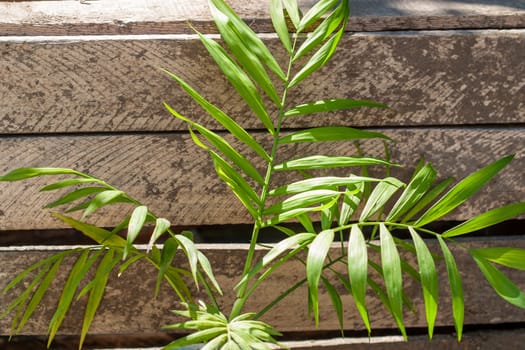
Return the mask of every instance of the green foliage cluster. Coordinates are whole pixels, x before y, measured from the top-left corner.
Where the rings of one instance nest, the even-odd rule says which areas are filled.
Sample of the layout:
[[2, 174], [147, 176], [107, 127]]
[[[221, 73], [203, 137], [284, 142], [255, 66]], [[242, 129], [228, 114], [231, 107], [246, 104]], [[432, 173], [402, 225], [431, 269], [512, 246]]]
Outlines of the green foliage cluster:
[[[253, 232], [243, 272], [236, 287], [237, 298], [227, 317], [215, 300], [221, 292], [208, 259], [196, 247], [189, 232], [174, 233], [167, 219], [158, 217], [144, 205], [124, 192], [95, 177], [70, 169], [50, 168], [19, 168], [1, 177], [0, 181], [18, 181], [39, 176], [59, 176], [59, 180], [43, 187], [42, 191], [67, 191], [46, 208], [67, 207], [65, 213], [81, 212], [80, 219], [57, 213], [52, 215], [96, 241], [93, 246], [58, 253], [29, 267], [5, 288], [6, 293], [25, 280], [27, 286], [1, 315], [13, 314], [12, 333], [20, 331], [35, 310], [68, 256], [75, 257], [54, 314], [49, 324], [49, 345], [56, 335], [73, 300], [88, 297], [81, 334], [82, 344], [101, 301], [111, 272], [123, 273], [130, 265], [140, 260], [147, 261], [158, 269], [157, 292], [163, 280], [168, 283], [187, 309], [176, 312], [190, 320], [165, 328], [193, 330], [191, 334], [167, 345], [167, 349], [202, 342], [205, 349], [268, 349], [280, 333], [258, 319], [298, 287], [307, 287], [309, 310], [317, 325], [319, 321], [319, 289], [324, 288], [330, 297], [335, 314], [344, 329], [342, 291], [351, 295], [366, 328], [371, 332], [367, 301], [372, 293], [383, 303], [405, 337], [404, 310], [414, 308], [404, 289], [404, 274], [421, 284], [429, 337], [432, 337], [439, 304], [437, 264], [443, 263], [447, 271], [457, 337], [461, 340], [464, 314], [464, 298], [461, 276], [449, 246], [456, 238], [525, 213], [525, 202], [490, 210], [442, 233], [428, 228], [469, 199], [512, 160], [512, 156], [504, 157], [457, 182], [452, 179], [437, 181], [437, 173], [430, 163], [421, 160], [408, 183], [389, 175], [390, 168], [400, 166], [389, 161], [387, 151], [384, 159], [365, 155], [359, 146], [360, 142], [381, 142], [388, 148], [389, 137], [380, 133], [333, 125], [282, 132], [290, 119], [360, 107], [386, 108], [375, 102], [333, 98], [290, 105], [287, 98], [289, 91], [300, 88], [306, 79], [330, 60], [345, 30], [349, 14], [348, 0], [321, 0], [305, 13], [301, 13], [295, 0], [271, 0], [271, 20], [288, 58], [284, 70], [263, 42], [223, 0], [209, 0], [210, 10], [223, 40], [224, 46], [200, 33], [196, 33], [222, 72], [267, 132], [272, 142], [269, 148], [259, 142], [233, 118], [202, 96], [176, 73], [166, 72], [212, 119], [224, 127], [247, 151], [242, 152], [222, 136], [165, 104], [166, 109], [175, 117], [185, 122], [193, 141], [211, 157], [216, 173], [239, 199], [253, 219]], [[525, 294], [499, 270], [498, 265], [524, 270], [525, 250], [511, 247], [469, 249], [470, 254], [497, 293], [508, 302], [525, 308]], [[276, 269], [292, 258], [304, 264], [306, 278], [291, 286], [269, 305], [255, 313], [245, 312], [245, 304], [250, 297]], [[281, 161], [283, 145], [299, 143], [346, 142], [355, 145], [356, 155], [302, 155]], [[134, 209], [111, 231], [88, 224], [87, 219], [94, 212], [114, 203], [129, 203]], [[260, 261], [254, 255], [261, 230], [269, 227], [282, 231], [287, 237], [269, 248]], [[147, 251], [139, 250], [133, 243], [146, 224], [154, 227]], [[196, 304], [187, 281], [203, 286], [209, 297], [207, 304]], [[277, 184], [274, 176], [281, 172], [299, 175], [301, 180]], [[433, 238], [442, 250], [439, 254], [431, 252], [424, 238]], [[417, 268], [404, 260], [400, 251], [412, 253], [417, 257]], [[173, 265], [174, 257], [183, 254], [189, 268]], [[384, 177], [370, 176], [369, 167], [384, 169]], [[285, 223], [299, 222], [302, 228], [296, 231]], [[380, 264], [369, 258], [371, 252], [379, 254]], [[163, 245], [155, 244], [160, 237], [166, 238]]]

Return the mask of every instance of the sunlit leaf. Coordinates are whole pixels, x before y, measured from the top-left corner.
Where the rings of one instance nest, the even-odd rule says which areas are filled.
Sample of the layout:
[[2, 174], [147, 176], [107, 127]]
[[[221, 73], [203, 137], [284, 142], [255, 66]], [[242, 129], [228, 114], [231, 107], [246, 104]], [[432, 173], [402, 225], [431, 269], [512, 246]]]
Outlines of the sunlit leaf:
[[[227, 14], [234, 13], [225, 9], [224, 3], [220, 0], [209, 1], [210, 9], [217, 27], [219, 30], [222, 38], [226, 43], [238, 62], [245, 68], [245, 72], [249, 74], [258, 85], [276, 105], [280, 107], [281, 103], [280, 99], [264, 67], [259, 59], [253, 51], [247, 46], [247, 42], [243, 37], [250, 37], [250, 43], [258, 39], [253, 31], [246, 29], [244, 23], [240, 28], [235, 25], [235, 21]], [[220, 3], [221, 10], [215, 5]], [[221, 9], [226, 10], [226, 13], [222, 12]], [[239, 31], [243, 31], [242, 35]]]
[[50, 191], [60, 189], [66, 187], [82, 184], [88, 183], [99, 182], [99, 180], [91, 178], [74, 178], [70, 179], [65, 179], [49, 185], [45, 186], [40, 189], [40, 191], [44, 192], [45, 191]]
[[451, 237], [473, 232], [494, 225], [513, 218], [525, 213], [525, 202], [517, 203], [494, 209], [473, 218], [465, 222], [446, 231], [441, 235], [444, 237]]
[[308, 207], [314, 204], [320, 203], [324, 203], [333, 199], [341, 195], [341, 193], [337, 191], [325, 190], [313, 190], [296, 194], [264, 210], [263, 214], [268, 215], [280, 213], [300, 208]]
[[486, 183], [503, 169], [513, 158], [513, 156], [507, 156], [471, 174], [461, 181], [441, 198], [416, 221], [415, 226], [421, 227], [444, 216], [453, 210], [481, 189]]
[[430, 164], [427, 164], [419, 170], [412, 179], [391, 210], [385, 220], [388, 221], [395, 221], [413, 207], [427, 192], [434, 181], [436, 176], [436, 172]]
[[286, 22], [284, 15], [283, 10], [282, 0], [271, 0], [270, 9], [270, 14], [272, 21], [273, 26], [283, 46], [287, 51], [290, 55], [292, 52], [292, 46]]
[[525, 271], [525, 249], [521, 248], [509, 247], [489, 247], [487, 248], [479, 248], [470, 250], [471, 254], [484, 259], [498, 264], [504, 266]]
[[298, 72], [297, 72], [288, 85], [289, 88], [292, 88], [316, 70], [320, 68], [326, 64], [333, 55], [340, 40], [344, 32], [344, 27], [335, 34], [324, 44], [321, 47], [309, 60], [305, 66]]
[[[188, 123], [212, 144], [216, 149], [222, 153], [249, 176], [260, 184], [264, 183], [264, 180], [253, 164], [249, 161], [233, 147], [222, 137], [216, 133], [193, 121], [183, 116], [166, 104], [165, 103], [165, 108], [175, 117]], [[206, 149], [205, 146], [200, 146], [202, 147]]]
[[126, 241], [122, 238], [116, 235], [109, 231], [105, 230], [93, 225], [85, 223], [63, 215], [56, 213], [52, 213], [52, 215], [61, 220], [70, 226], [80, 231], [85, 235], [90, 238], [94, 240], [99, 244], [102, 244], [108, 246], [124, 247], [126, 245]]
[[[307, 191], [322, 189], [331, 189], [342, 186], [350, 186], [364, 182], [378, 182], [383, 180], [374, 178], [355, 176], [343, 177], [328, 176], [324, 177], [316, 177], [291, 183], [272, 190], [268, 193], [270, 196], [274, 196], [290, 194], [295, 194]], [[357, 193], [358, 189], [354, 191], [346, 189], [345, 193]]]
[[326, 112], [343, 110], [355, 108], [368, 107], [383, 108], [387, 108], [387, 106], [383, 104], [378, 103], [371, 101], [361, 100], [339, 99], [327, 99], [325, 100], [321, 100], [296, 106], [286, 111], [284, 115], [286, 117], [291, 117], [312, 114], [322, 112]]
[[222, 0], [211, 0], [212, 3], [231, 20], [240, 38], [261, 61], [266, 64], [268, 68], [284, 81], [286, 78], [278, 63], [264, 43], [242, 19]]
[[364, 194], [365, 182], [361, 182], [354, 185], [348, 185], [345, 193], [343, 197], [343, 201], [341, 205], [340, 214], [338, 221], [341, 226], [347, 224], [358, 207]]
[[[248, 146], [267, 161], [269, 161], [270, 157], [264, 149], [249, 133], [230, 117], [214, 105], [209, 102], [181, 78], [168, 71], [164, 70], [164, 72], [174, 79], [194, 100], [228, 131], [239, 140]], [[167, 110], [174, 110], [171, 107]]]
[[167, 219], [161, 218], [157, 218], [153, 233], [151, 235], [147, 248], [147, 252], [149, 252], [154, 244], [162, 234], [164, 234], [169, 229], [171, 224]]
[[40, 167], [30, 167], [28, 168], [19, 168], [12, 171], [0, 177], [0, 181], [18, 181], [39, 176], [50, 175], [71, 175], [84, 176], [86, 175], [71, 169], [62, 168]]
[[197, 277], [198, 267], [198, 260], [199, 260], [197, 252], [198, 251], [193, 241], [189, 239], [182, 234], [180, 234], [175, 236], [185, 253], [187, 257], [191, 272], [195, 283], [198, 290], [198, 281]]
[[99, 193], [107, 190], [103, 187], [84, 187], [70, 192], [53, 202], [46, 205], [44, 208], [53, 208], [57, 206], [69, 203], [96, 193]]
[[275, 133], [273, 123], [255, 86], [248, 76], [244, 72], [228, 55], [224, 49], [217, 43], [211, 39], [199, 33], [198, 34], [202, 42], [210, 54], [217, 63], [221, 70], [236, 90], [258, 117], [271, 134]]
[[98, 194], [91, 200], [89, 204], [83, 213], [82, 218], [84, 218], [91, 214], [98, 209], [106, 205], [112, 203], [116, 199], [126, 194], [122, 191], [116, 190], [108, 190]]
[[370, 335], [371, 330], [366, 303], [366, 294], [368, 271], [368, 261], [367, 246], [362, 232], [357, 225], [353, 225], [351, 229], [348, 245], [348, 261], [347, 266], [353, 300]]
[[[300, 22], [298, 27], [298, 31], [302, 31], [306, 29], [310, 26], [328, 11], [334, 8], [340, 0], [319, 0], [315, 5], [311, 7], [303, 17]], [[346, 5], [347, 1], [344, 0], [342, 3]]]
[[145, 206], [139, 206], [134, 209], [132, 213], [129, 221], [128, 228], [126, 243], [122, 259], [125, 260], [133, 243], [141, 231], [146, 220], [148, 213], [148, 208]]
[[447, 178], [434, 187], [423, 196], [414, 206], [403, 218], [402, 222], [404, 223], [410, 220], [410, 219], [421, 211], [443, 192], [444, 190], [450, 186], [454, 180], [453, 178]]
[[317, 326], [319, 323], [319, 309], [318, 292], [319, 282], [322, 273], [324, 262], [328, 254], [331, 243], [332, 244], [334, 237], [334, 230], [324, 230], [313, 240], [308, 251], [306, 266], [306, 271], [308, 284], [309, 294], [312, 303], [315, 322]]
[[421, 283], [425, 305], [425, 311], [428, 328], [429, 339], [432, 339], [435, 322], [438, 308], [438, 278], [435, 264], [430, 251], [424, 241], [412, 227], [408, 227], [415, 245], [421, 279]]
[[390, 177], [385, 179], [382, 182], [378, 183], [370, 195], [362, 211], [360, 216], [359, 221], [365, 221], [381, 209], [382, 209], [387, 202], [399, 188], [405, 185], [400, 181], [395, 178]]
[[488, 261], [475, 253], [475, 251], [471, 251], [471, 254], [481, 271], [487, 280], [500, 297], [512, 304], [521, 308], [525, 308], [525, 295], [515, 283], [514, 283], [498, 269], [495, 267]]
[[348, 167], [368, 165], [395, 165], [383, 160], [373, 158], [359, 157], [335, 156], [322, 156], [318, 155], [316, 156], [309, 156], [284, 162], [275, 166], [274, 170], [280, 171], [289, 170], [305, 170], [322, 169], [342, 167]]
[[462, 281], [454, 258], [444, 240], [439, 236], [437, 236], [442, 251], [446, 266], [452, 299], [452, 305], [454, 322], [458, 341], [462, 338], [463, 325], [464, 321], [464, 297]]
[[388, 297], [394, 318], [404, 333], [403, 318], [403, 305], [402, 286], [403, 282], [400, 258], [394, 240], [392, 236], [384, 224], [380, 224], [381, 263], [384, 276], [385, 284]]
[[296, 0], [282, 0], [287, 13], [295, 28], [298, 28], [300, 21], [300, 11]]
[[385, 135], [380, 133], [346, 127], [333, 126], [331, 127], [322, 127], [306, 129], [283, 136], [279, 140], [279, 144], [306, 142], [315, 142], [338, 141], [346, 141], [363, 139], [380, 138], [390, 140], [390, 138]]

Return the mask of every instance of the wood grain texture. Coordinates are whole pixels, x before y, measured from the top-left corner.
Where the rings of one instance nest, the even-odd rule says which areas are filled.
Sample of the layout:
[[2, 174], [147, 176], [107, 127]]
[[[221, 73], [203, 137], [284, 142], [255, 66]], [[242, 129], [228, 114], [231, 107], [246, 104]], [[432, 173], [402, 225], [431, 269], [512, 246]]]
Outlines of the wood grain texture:
[[[78, 1], [57, 2], [53, 1], [0, 2], [0, 13], [4, 14], [0, 20], [0, 35], [73, 35], [96, 34], [139, 34], [192, 33], [187, 24], [188, 19], [196, 29], [206, 32], [216, 32], [205, 0], [173, 0], [169, 1], [157, 0], [115, 0], [110, 2], [88, 1], [83, 5]], [[389, 0], [351, 0], [351, 19], [347, 30], [356, 31], [442, 29], [523, 28], [525, 24], [525, 7], [521, 0], [487, 0], [482, 2], [467, 0], [460, 0], [444, 2], [435, 0], [422, 1], [410, 0], [397, 1]], [[250, 0], [227, 1], [257, 32], [270, 32], [274, 30], [269, 19], [268, 3], [264, 1]], [[299, 0], [301, 7], [305, 13], [316, 2], [312, 0]]]
[[[192, 36], [92, 37], [0, 39], [0, 131], [5, 134], [172, 130], [186, 130], [186, 126], [170, 117], [161, 104], [166, 100], [181, 112], [210, 127], [218, 128], [178, 86], [157, 68], [164, 67], [178, 74], [204, 95], [234, 117], [246, 128], [261, 128], [260, 124], [220, 73], [199, 42]], [[432, 32], [414, 33], [407, 32], [353, 35], [345, 36], [331, 63], [289, 94], [289, 106], [331, 97], [377, 100], [390, 106], [389, 110], [360, 109], [329, 115], [333, 124], [361, 126], [461, 125], [470, 124], [516, 124], [525, 122], [525, 30], [511, 31]], [[324, 123], [324, 119], [314, 115], [290, 120], [286, 127], [318, 126]], [[276, 40], [270, 36], [265, 40], [284, 66], [285, 58]]]
[[[104, 301], [91, 329], [92, 334], [144, 334], [158, 332], [163, 324], [177, 321], [170, 310], [181, 306], [165, 287], [157, 299], [152, 299], [155, 284], [156, 272], [152, 267], [143, 263], [134, 264], [119, 278], [112, 279], [106, 292]], [[525, 315], [523, 311], [501, 300], [486, 282], [467, 252], [460, 248], [452, 248], [465, 286], [465, 325], [514, 323], [525, 322]], [[225, 294], [218, 300], [226, 313], [230, 310], [234, 297], [233, 287], [242, 269], [246, 247], [224, 245], [205, 248], [204, 251], [214, 267], [215, 274]], [[284, 303], [279, 304], [263, 318], [281, 331], [290, 332], [317, 330], [307, 313], [306, 289], [300, 288], [290, 295]], [[245, 310], [259, 310], [282, 292], [304, 277], [304, 267], [298, 261], [288, 261], [276, 271], [253, 295]], [[32, 250], [18, 251], [3, 249], [0, 258], [3, 268], [0, 272], [0, 288], [32, 262], [50, 255], [53, 251], [38, 251]], [[404, 283], [405, 292], [415, 301], [416, 313], [407, 311], [404, 317], [407, 327], [426, 327], [420, 287], [407, 277]], [[46, 298], [44, 305], [27, 325], [22, 334], [36, 335], [45, 333], [47, 319], [52, 311], [53, 300], [61, 292], [57, 286]], [[440, 306], [436, 326], [449, 326], [453, 324], [445, 267], [441, 261], [438, 265], [440, 284]], [[367, 299], [373, 329], [395, 328], [395, 323], [377, 300], [371, 294]], [[338, 322], [332, 311], [327, 291], [320, 289], [320, 325], [318, 331], [338, 330]], [[345, 329], [356, 331], [365, 329], [349, 295], [341, 290], [344, 309]], [[525, 240], [518, 238], [501, 237], [498, 241], [461, 241], [466, 247], [505, 246], [525, 247]], [[63, 326], [60, 334], [77, 334], [82, 316], [82, 301], [76, 303], [77, 311], [70, 313]], [[521, 287], [525, 288], [521, 272], [506, 271], [507, 275]], [[4, 318], [0, 322], [0, 334], [8, 334], [9, 320]], [[0, 305], [6, 305], [15, 295], [0, 296]], [[415, 257], [403, 252], [407, 262], [415, 263]], [[260, 259], [265, 251], [259, 250], [255, 258]], [[436, 248], [435, 243], [428, 243], [432, 247]], [[341, 273], [346, 268], [341, 265]], [[66, 276], [64, 271], [60, 276]]]
[[[205, 152], [195, 146], [187, 134], [167, 134], [25, 137], [0, 137], [0, 174], [16, 167], [31, 166], [54, 166], [75, 168], [103, 179], [149, 205], [158, 215], [166, 217], [175, 225], [196, 225], [252, 223], [243, 207], [217, 178]], [[525, 200], [525, 133], [523, 128], [481, 128], [387, 129], [381, 131], [397, 140], [392, 146], [392, 160], [407, 167], [393, 171], [395, 175], [408, 179], [417, 160], [422, 157], [434, 164], [441, 177], [454, 175], [459, 179], [503, 156], [515, 153], [517, 158], [490, 185], [472, 200], [447, 217], [451, 220], [462, 220], [494, 207]], [[37, 193], [39, 186], [49, 183], [49, 178], [16, 183], [0, 183], [0, 230], [48, 229], [65, 227], [60, 223], [51, 219], [49, 213], [39, 208], [56, 198], [56, 194]], [[334, 155], [354, 153], [353, 147], [339, 143], [314, 145], [296, 144], [282, 148], [282, 159], [321, 152]], [[123, 217], [122, 209], [118, 207], [104, 212], [102, 216], [94, 216], [93, 221], [102, 226], [114, 226]], [[383, 144], [371, 142], [363, 144], [366, 154], [382, 156]], [[295, 179], [291, 173], [283, 173], [276, 177], [276, 182]]]

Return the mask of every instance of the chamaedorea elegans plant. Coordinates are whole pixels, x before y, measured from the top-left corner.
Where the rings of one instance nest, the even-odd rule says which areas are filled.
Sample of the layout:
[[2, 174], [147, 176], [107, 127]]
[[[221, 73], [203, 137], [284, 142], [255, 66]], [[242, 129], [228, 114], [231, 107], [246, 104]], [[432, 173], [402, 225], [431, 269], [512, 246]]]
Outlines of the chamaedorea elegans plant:
[[[291, 104], [287, 98], [289, 92], [309, 82], [308, 78], [329, 61], [345, 31], [349, 13], [348, 0], [321, 0], [303, 14], [294, 0], [272, 0], [270, 6], [273, 25], [287, 56], [287, 62], [282, 66], [259, 37], [223, 0], [209, 0], [211, 12], [223, 40], [221, 44], [200, 33], [196, 33], [222, 72], [249, 108], [252, 116], [231, 116], [209, 101], [175, 72], [165, 71], [213, 120], [221, 125], [236, 141], [230, 141], [166, 103], [166, 108], [174, 117], [184, 121], [195, 144], [210, 155], [216, 173], [242, 203], [253, 220], [253, 230], [243, 272], [236, 287], [236, 299], [231, 310], [222, 310], [214, 299], [220, 288], [215, 281], [209, 261], [196, 247], [188, 234], [171, 232], [169, 221], [157, 217], [142, 204], [101, 180], [73, 170], [50, 168], [21, 168], [4, 175], [2, 181], [16, 181], [43, 175], [68, 175], [41, 190], [69, 190], [47, 207], [69, 206], [67, 212], [82, 212], [80, 220], [58, 213], [52, 214], [93, 239], [97, 245], [57, 254], [30, 267], [7, 286], [6, 291], [27, 278], [31, 283], [3, 314], [14, 312], [13, 331], [19, 331], [40, 302], [66, 255], [77, 255], [50, 324], [50, 343], [55, 335], [73, 299], [87, 296], [87, 307], [81, 334], [84, 339], [104, 292], [109, 272], [118, 267], [120, 273], [137, 260], [147, 260], [159, 269], [157, 289], [165, 279], [187, 309], [175, 312], [190, 320], [165, 327], [195, 331], [167, 345], [171, 348], [201, 342], [204, 349], [267, 349], [269, 343], [277, 344], [278, 332], [258, 319], [300, 286], [308, 289], [307, 305], [317, 325], [319, 321], [319, 288], [324, 288], [331, 299], [335, 315], [344, 329], [341, 290], [351, 295], [366, 328], [371, 331], [367, 300], [371, 291], [383, 303], [406, 338], [403, 310], [413, 308], [402, 282], [407, 274], [421, 285], [429, 334], [432, 338], [439, 302], [437, 264], [443, 264], [447, 272], [458, 339], [462, 336], [464, 300], [461, 276], [449, 246], [456, 236], [467, 234], [525, 213], [525, 202], [491, 210], [444, 232], [434, 232], [431, 225], [465, 202], [510, 162], [513, 156], [504, 157], [457, 182], [452, 179], [437, 181], [437, 171], [428, 163], [421, 161], [407, 183], [390, 175], [390, 167], [399, 167], [388, 159], [389, 137], [380, 133], [329, 124], [286, 132], [287, 123], [296, 118], [359, 107], [385, 108], [376, 102], [334, 98]], [[496, 292], [507, 301], [519, 307], [525, 307], [525, 294], [497, 268], [497, 265], [524, 270], [525, 250], [510, 247], [472, 249], [468, 251]], [[273, 272], [289, 259], [296, 259], [305, 265], [305, 278], [290, 287], [262, 310], [246, 310], [246, 302]], [[103, 230], [85, 221], [91, 213], [113, 203], [128, 203], [136, 208], [113, 231]], [[322, 144], [324, 142], [347, 142], [346, 154], [295, 154], [287, 160], [286, 146], [298, 143]], [[282, 231], [286, 237], [271, 247], [260, 261], [254, 255], [262, 230], [270, 227]], [[242, 127], [239, 117], [258, 119], [269, 141], [260, 142], [253, 132]], [[148, 251], [135, 248], [134, 239], [147, 223], [154, 226]], [[385, 158], [364, 155], [359, 145], [364, 142], [385, 143]], [[208, 292], [209, 301], [195, 303], [187, 283], [188, 277]], [[187, 257], [189, 270], [171, 264], [179, 251]], [[431, 252], [424, 237], [438, 241], [441, 257]], [[87, 285], [80, 290], [80, 284], [92, 267], [96, 272]], [[417, 257], [417, 268], [405, 260], [402, 252]], [[384, 170], [384, 176], [371, 176], [371, 167]], [[169, 237], [161, 247], [153, 244], [163, 235]], [[302, 229], [291, 229], [287, 222], [298, 222]], [[380, 256], [380, 263], [370, 258], [372, 251]]]

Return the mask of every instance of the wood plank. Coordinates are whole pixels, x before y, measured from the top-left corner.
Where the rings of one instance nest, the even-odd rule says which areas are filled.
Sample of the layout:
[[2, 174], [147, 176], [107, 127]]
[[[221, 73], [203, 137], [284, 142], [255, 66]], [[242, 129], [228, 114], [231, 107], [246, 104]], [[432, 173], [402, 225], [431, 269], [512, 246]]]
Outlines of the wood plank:
[[[5, 134], [172, 130], [186, 130], [186, 126], [170, 117], [161, 104], [166, 100], [183, 113], [210, 127], [218, 128], [179, 87], [156, 68], [164, 67], [180, 75], [199, 91], [238, 120], [245, 128], [257, 128], [261, 126], [220, 73], [194, 36], [94, 36], [90, 37], [16, 38], [0, 38], [0, 101], [0, 130]], [[408, 32], [354, 35], [345, 36], [332, 62], [298, 89], [289, 93], [289, 106], [330, 97], [369, 99], [389, 104], [390, 110], [361, 109], [329, 115], [334, 124], [362, 126], [501, 124], [525, 123], [525, 30], [511, 31], [428, 32], [420, 33]], [[317, 126], [324, 123], [324, 119], [314, 117], [291, 118], [287, 127]], [[265, 39], [282, 63], [285, 59], [275, 39], [271, 36]]]
[[[158, 215], [167, 217], [175, 225], [239, 224], [252, 222], [243, 208], [216, 177], [206, 154], [194, 145], [187, 134], [166, 134], [26, 137], [0, 137], [0, 174], [16, 167], [31, 166], [48, 166], [71, 167], [104, 179], [109, 183], [128, 192], [134, 197], [148, 204]], [[503, 156], [515, 153], [517, 158], [493, 181], [471, 201], [466, 203], [448, 216], [448, 220], [462, 220], [494, 207], [525, 200], [525, 133], [522, 127], [496, 129], [482, 128], [385, 129], [381, 131], [397, 140], [392, 146], [392, 160], [408, 167], [393, 171], [402, 178], [408, 179], [416, 162], [422, 157], [433, 163], [442, 177], [453, 175], [459, 179]], [[0, 230], [51, 229], [65, 227], [40, 208], [57, 196], [49, 193], [37, 193], [38, 185], [49, 183], [49, 179], [16, 183], [0, 183]], [[314, 154], [321, 152], [332, 154], [354, 154], [352, 146], [335, 143], [314, 145], [297, 144], [283, 148], [283, 157], [295, 157], [299, 154]], [[103, 216], [94, 216], [93, 221], [102, 226], [115, 226], [123, 215], [122, 208], [117, 207], [104, 212]], [[363, 145], [367, 154], [382, 156], [383, 144], [370, 142]], [[276, 177], [276, 181], [292, 181], [293, 176], [288, 172]]]
[[[215, 32], [209, 12], [206, 0], [174, 0], [170, 1], [154, 0], [117, 0], [109, 2], [87, 1], [84, 5], [78, 1], [69, 1], [65, 2], [51, 1], [0, 2], [0, 13], [4, 14], [0, 20], [0, 35], [72, 35], [95, 34], [145, 34], [192, 33], [187, 24], [187, 19], [200, 31]], [[525, 6], [518, 0], [471, 2], [458, 1], [445, 3], [435, 0], [424, 1], [408, 0], [401, 1], [385, 0], [351, 0], [352, 20], [347, 28], [351, 31], [403, 30], [438, 29], [523, 28], [525, 24]], [[254, 30], [261, 32], [272, 32], [273, 28], [269, 19], [268, 2], [252, 0], [233, 0], [228, 2], [241, 16], [249, 21]], [[315, 1], [309, 0], [299, 0], [304, 13]]]
[[[157, 299], [152, 299], [156, 276], [154, 269], [143, 263], [133, 264], [122, 277], [111, 280], [105, 295], [102, 308], [95, 319], [91, 330], [91, 334], [152, 334], [159, 331], [162, 325], [176, 321], [176, 317], [169, 311], [180, 306], [174, 296], [164, 287]], [[523, 311], [505, 302], [497, 296], [476, 267], [470, 256], [461, 248], [454, 246], [453, 250], [463, 279], [466, 303], [465, 316], [465, 325], [517, 323], [525, 321], [525, 315]], [[320, 289], [320, 326], [316, 329], [307, 314], [306, 290], [300, 288], [290, 295], [288, 300], [277, 306], [263, 318], [284, 332], [333, 331], [338, 329], [338, 321], [331, 309], [328, 293]], [[230, 309], [234, 298], [233, 286], [237, 281], [245, 254], [246, 245], [224, 245], [202, 247], [214, 267], [215, 274], [225, 293], [218, 301], [226, 311]], [[287, 288], [304, 278], [303, 267], [299, 261], [288, 261], [275, 272], [255, 293], [247, 306], [247, 310], [258, 310]], [[31, 263], [58, 251], [49, 246], [46, 251], [34, 247], [16, 251], [11, 248], [3, 248], [0, 253], [1, 271], [0, 288]], [[28, 335], [46, 334], [46, 322], [52, 311], [53, 300], [61, 292], [57, 286], [44, 298], [46, 306], [39, 309], [33, 320], [29, 322], [21, 334]], [[416, 313], [407, 311], [404, 317], [407, 327], [425, 327], [425, 319], [420, 288], [408, 278], [404, 282], [405, 292], [415, 300]], [[452, 326], [452, 316], [445, 268], [442, 261], [438, 265], [440, 284], [440, 308], [436, 326]], [[395, 323], [377, 300], [371, 296], [367, 300], [373, 329], [395, 329]], [[364, 329], [350, 295], [343, 294], [345, 329], [356, 332]], [[501, 237], [497, 240], [460, 241], [467, 247], [502, 246], [513, 246], [525, 248], [524, 238]], [[77, 311], [69, 314], [60, 333], [64, 335], [79, 333], [79, 323], [82, 319], [82, 302], [76, 303]], [[521, 272], [511, 271], [506, 274], [521, 287], [525, 288]], [[0, 324], [0, 334], [9, 334], [9, 319], [1, 319]], [[15, 295], [0, 296], [1, 305], [6, 305]], [[403, 253], [407, 260], [414, 264], [416, 258]], [[256, 257], [261, 258], [265, 251], [259, 250]], [[435, 244], [430, 242], [430, 246], [436, 248]], [[66, 274], [61, 268], [61, 276]], [[140, 284], [136, 281], [140, 275]]]

